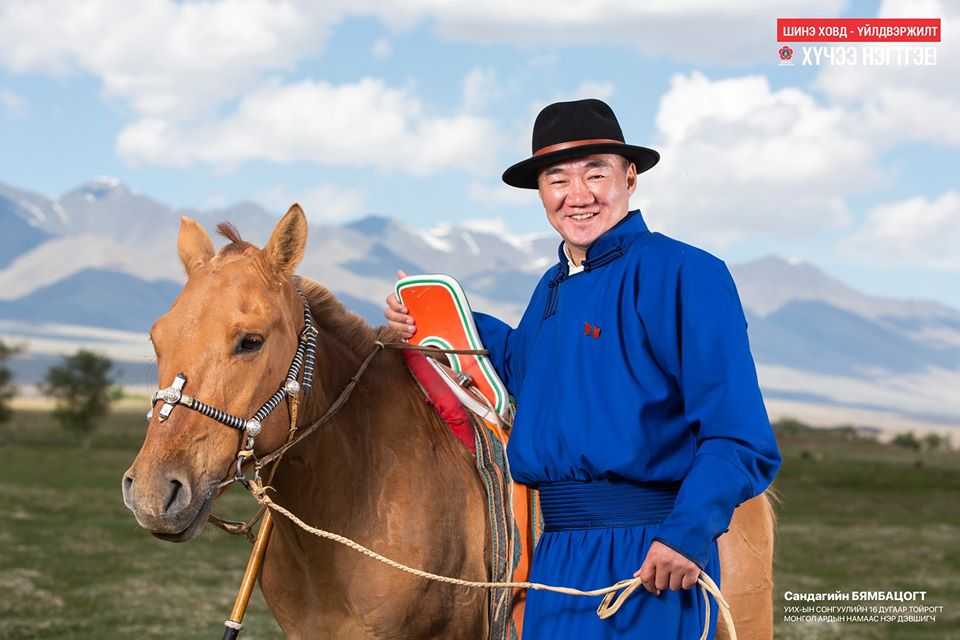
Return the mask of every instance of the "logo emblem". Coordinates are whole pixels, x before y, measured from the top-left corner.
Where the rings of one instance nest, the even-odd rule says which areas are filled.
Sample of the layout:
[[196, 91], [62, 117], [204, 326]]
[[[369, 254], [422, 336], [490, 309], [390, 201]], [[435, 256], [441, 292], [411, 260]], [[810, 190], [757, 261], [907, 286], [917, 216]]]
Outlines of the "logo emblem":
[[780, 60], [779, 64], [782, 66], [792, 66], [793, 64], [792, 59], [794, 51], [790, 46], [784, 45], [778, 51], [778, 53]]
[[601, 330], [600, 328], [589, 323], [585, 323], [584, 328], [584, 336], [591, 336], [595, 339], [599, 338]]

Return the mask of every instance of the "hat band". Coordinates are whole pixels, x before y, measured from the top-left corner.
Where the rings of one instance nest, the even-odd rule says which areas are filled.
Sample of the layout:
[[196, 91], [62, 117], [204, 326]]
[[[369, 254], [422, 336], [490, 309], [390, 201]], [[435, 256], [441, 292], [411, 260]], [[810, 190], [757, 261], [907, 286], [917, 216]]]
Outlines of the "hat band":
[[624, 145], [624, 141], [612, 139], [589, 139], [585, 140], [578, 140], [559, 143], [540, 148], [532, 156], [536, 157], [550, 153], [576, 147], [600, 144], [615, 144]]

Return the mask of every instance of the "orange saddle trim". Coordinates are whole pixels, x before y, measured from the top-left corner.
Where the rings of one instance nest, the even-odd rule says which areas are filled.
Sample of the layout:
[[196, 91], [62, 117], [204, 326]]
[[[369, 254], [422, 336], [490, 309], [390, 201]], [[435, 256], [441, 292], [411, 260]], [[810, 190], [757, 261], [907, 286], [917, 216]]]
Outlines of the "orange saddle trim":
[[[436, 346], [441, 348], [474, 350], [483, 348], [473, 318], [469, 303], [458, 281], [447, 274], [425, 274], [405, 277], [396, 283], [396, 296], [415, 319], [417, 330], [409, 343], [424, 346]], [[511, 406], [508, 392], [487, 357], [467, 354], [448, 354], [450, 365], [454, 371], [468, 375], [473, 386], [505, 422], [511, 423]]]
[[[418, 329], [408, 343], [424, 346], [434, 346], [450, 349], [483, 349], [472, 315], [472, 311], [461, 286], [453, 277], [442, 273], [407, 276], [396, 283], [396, 295], [415, 320]], [[456, 373], [465, 373], [469, 378], [460, 377], [459, 385], [475, 395], [481, 396], [492, 411], [483, 416], [490, 433], [500, 441], [505, 452], [512, 418], [512, 405], [508, 392], [486, 355], [448, 354], [451, 369]], [[537, 492], [517, 482], [510, 481], [512, 515], [520, 538], [514, 542], [520, 547], [512, 577], [513, 581], [528, 581], [533, 552], [541, 530]], [[526, 590], [518, 589], [513, 592], [511, 614], [519, 638], [521, 633]], [[457, 386], [458, 380], [441, 366], [435, 365], [451, 386]]]

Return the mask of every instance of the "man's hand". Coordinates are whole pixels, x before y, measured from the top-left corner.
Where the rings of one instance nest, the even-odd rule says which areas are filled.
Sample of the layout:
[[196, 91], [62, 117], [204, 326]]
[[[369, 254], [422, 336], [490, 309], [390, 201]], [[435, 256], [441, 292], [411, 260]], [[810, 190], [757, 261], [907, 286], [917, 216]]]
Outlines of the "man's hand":
[[641, 577], [645, 590], [658, 596], [661, 591], [667, 588], [673, 591], [689, 589], [696, 585], [701, 570], [694, 562], [659, 541], [654, 541], [651, 545], [640, 570], [635, 573], [633, 577]]
[[[402, 339], [408, 339], [413, 336], [416, 330], [415, 324], [412, 316], [408, 315], [408, 309], [400, 303], [395, 293], [391, 293], [386, 299], [387, 307], [383, 313], [388, 322], [388, 326], [399, 334]], [[399, 280], [408, 276], [404, 271], [398, 270], [397, 275]]]

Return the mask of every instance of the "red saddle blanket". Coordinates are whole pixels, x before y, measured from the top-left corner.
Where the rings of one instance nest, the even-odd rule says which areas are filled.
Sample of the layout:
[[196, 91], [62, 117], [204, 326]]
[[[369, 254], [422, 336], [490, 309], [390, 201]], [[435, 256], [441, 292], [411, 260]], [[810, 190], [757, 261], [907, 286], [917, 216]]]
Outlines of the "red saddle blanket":
[[[403, 355], [410, 370], [424, 391], [427, 401], [433, 405], [452, 433], [478, 460], [478, 470], [486, 486], [491, 507], [490, 519], [491, 523], [493, 581], [527, 581], [534, 548], [543, 525], [540, 519], [537, 492], [511, 480], [506, 463], [507, 433], [497, 425], [476, 416], [472, 417], [422, 353], [415, 351], [403, 351]], [[523, 615], [526, 591], [518, 588], [507, 597], [496, 591], [490, 594], [490, 640], [508, 640], [521, 637]]]

